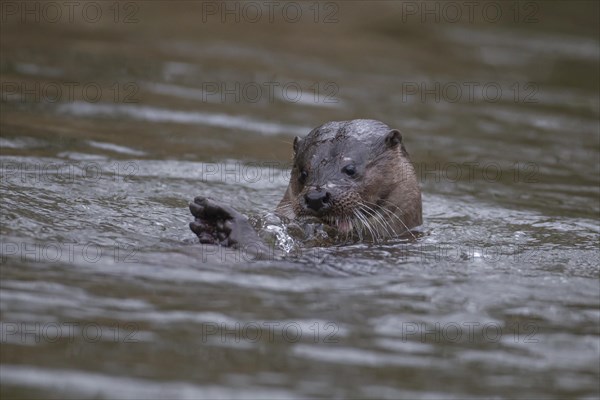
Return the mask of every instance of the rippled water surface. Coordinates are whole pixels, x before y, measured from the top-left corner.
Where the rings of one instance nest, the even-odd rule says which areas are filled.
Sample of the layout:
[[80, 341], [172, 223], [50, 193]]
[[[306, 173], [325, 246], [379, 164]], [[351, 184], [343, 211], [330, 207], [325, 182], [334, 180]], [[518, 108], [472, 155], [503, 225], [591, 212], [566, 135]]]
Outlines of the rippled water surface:
[[[3, 2], [1, 33], [1, 204], [0, 377], [2, 398], [571, 398], [596, 398], [600, 395], [599, 178], [599, 55], [597, 2], [501, 2], [502, 18], [495, 22], [481, 16], [482, 2], [470, 22], [466, 8], [461, 22], [452, 23], [437, 1], [439, 22], [413, 2], [292, 3], [304, 10], [297, 23], [275, 12], [272, 24], [264, 7], [262, 20], [251, 24], [240, 6], [223, 24], [217, 2], [97, 2], [103, 14], [95, 21], [64, 11], [59, 23], [44, 8], [21, 14], [23, 2]], [[275, 208], [287, 184], [292, 139], [327, 121], [373, 117], [401, 130], [423, 188], [424, 224], [417, 239], [310, 249], [285, 259], [253, 262], [242, 252], [200, 246], [188, 227], [187, 201], [200, 194], [224, 200], [250, 216], [263, 216]]]

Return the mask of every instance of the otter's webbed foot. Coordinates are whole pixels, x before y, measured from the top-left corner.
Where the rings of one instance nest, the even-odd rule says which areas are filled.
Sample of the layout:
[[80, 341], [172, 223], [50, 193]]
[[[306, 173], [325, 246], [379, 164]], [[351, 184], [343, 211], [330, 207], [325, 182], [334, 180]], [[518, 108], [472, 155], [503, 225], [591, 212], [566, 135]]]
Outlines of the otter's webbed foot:
[[201, 243], [206, 244], [213, 244], [228, 247], [237, 247], [252, 243], [255, 244], [262, 242], [246, 217], [231, 207], [206, 197], [198, 196], [189, 204], [189, 208], [195, 220], [189, 224], [190, 228], [198, 237]]

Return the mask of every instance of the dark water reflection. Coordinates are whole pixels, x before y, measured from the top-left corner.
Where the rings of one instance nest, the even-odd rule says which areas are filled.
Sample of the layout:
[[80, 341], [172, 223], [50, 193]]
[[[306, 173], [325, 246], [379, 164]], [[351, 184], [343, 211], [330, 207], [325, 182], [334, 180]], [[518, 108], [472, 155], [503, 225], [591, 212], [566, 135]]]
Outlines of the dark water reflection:
[[[39, 3], [40, 23], [20, 13], [21, 2], [3, 2], [0, 68], [2, 91], [0, 130], [2, 213], [0, 377], [3, 397], [118, 398], [217, 398], [358, 397], [363, 398], [598, 397], [599, 343], [599, 82], [598, 3], [578, 1], [478, 3], [471, 22], [464, 7], [462, 23], [450, 23], [442, 2], [429, 2], [439, 17], [423, 15], [423, 3], [401, 2], [302, 3], [303, 16], [297, 24], [280, 19], [221, 23], [219, 15], [208, 14], [216, 2], [149, 2], [99, 3], [103, 15], [93, 23], [75, 14], [73, 22], [49, 23]], [[292, 138], [326, 121], [374, 117], [402, 130], [423, 186], [425, 224], [420, 239], [309, 250], [295, 261], [249, 262], [243, 253], [202, 248], [188, 230], [187, 202], [199, 193], [228, 200], [249, 215], [271, 212], [285, 190]], [[504, 12], [497, 22], [488, 21], [476, 10], [498, 6]]]

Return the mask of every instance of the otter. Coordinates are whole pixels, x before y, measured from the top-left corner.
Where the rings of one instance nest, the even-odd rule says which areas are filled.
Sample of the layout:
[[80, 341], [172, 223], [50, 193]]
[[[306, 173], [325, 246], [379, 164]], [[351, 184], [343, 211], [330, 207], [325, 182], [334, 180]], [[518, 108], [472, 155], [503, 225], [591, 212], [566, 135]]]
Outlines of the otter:
[[[378, 120], [357, 120], [328, 122], [314, 129], [304, 138], [295, 137], [293, 144], [294, 157], [290, 181], [283, 197], [275, 211], [276, 215], [291, 220], [317, 220], [335, 230], [343, 236], [355, 235], [362, 239], [379, 240], [403, 235], [422, 224], [422, 212], [421, 191], [400, 132]], [[248, 218], [231, 207], [209, 198], [198, 196], [188, 207], [195, 218], [189, 227], [198, 237], [201, 243], [236, 247], [250, 243], [263, 245], [257, 233], [249, 222]]]

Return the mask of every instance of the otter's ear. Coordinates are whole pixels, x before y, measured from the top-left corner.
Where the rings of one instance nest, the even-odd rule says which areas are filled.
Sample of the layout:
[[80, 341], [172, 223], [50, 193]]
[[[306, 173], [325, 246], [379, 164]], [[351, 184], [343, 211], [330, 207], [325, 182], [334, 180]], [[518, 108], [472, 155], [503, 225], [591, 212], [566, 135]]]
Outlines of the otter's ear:
[[388, 148], [392, 148], [402, 143], [402, 136], [399, 130], [393, 129], [386, 135], [385, 140], [386, 145]]
[[294, 140], [293, 145], [294, 154], [296, 154], [300, 143], [301, 139], [300, 137], [296, 136]]

